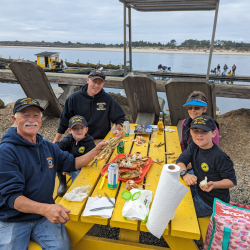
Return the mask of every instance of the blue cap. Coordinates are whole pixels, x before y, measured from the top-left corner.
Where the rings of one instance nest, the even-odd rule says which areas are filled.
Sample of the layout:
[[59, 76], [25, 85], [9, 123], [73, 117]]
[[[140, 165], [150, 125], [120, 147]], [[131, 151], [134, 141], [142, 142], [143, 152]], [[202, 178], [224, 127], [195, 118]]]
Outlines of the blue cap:
[[192, 105], [196, 106], [207, 107], [207, 103], [203, 101], [199, 100], [193, 100], [189, 101], [182, 106], [185, 106]]

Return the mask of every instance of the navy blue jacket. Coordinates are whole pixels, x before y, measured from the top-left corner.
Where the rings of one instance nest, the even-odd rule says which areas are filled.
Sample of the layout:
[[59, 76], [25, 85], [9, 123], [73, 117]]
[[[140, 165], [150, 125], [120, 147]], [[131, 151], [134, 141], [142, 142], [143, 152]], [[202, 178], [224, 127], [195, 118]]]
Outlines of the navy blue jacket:
[[66, 172], [75, 171], [75, 157], [67, 152], [63, 152], [58, 146], [48, 141], [43, 139], [41, 135], [37, 133], [37, 144], [31, 143], [21, 137], [16, 128], [11, 128], [3, 135], [0, 147], [0, 220], [3, 221], [14, 222], [34, 220], [42, 218], [42, 216], [38, 214], [23, 213], [13, 208], [14, 202], [16, 198], [22, 195], [34, 201], [50, 204], [54, 203], [53, 197], [52, 197], [54, 189], [55, 179], [56, 172]]
[[85, 137], [81, 140], [77, 142], [76, 141], [73, 137], [72, 134], [69, 134], [60, 141], [55, 143], [60, 147], [61, 150], [66, 151], [70, 153], [75, 157], [78, 157], [89, 152], [90, 151], [94, 148], [95, 148], [94, 138], [87, 133], [86, 133]]
[[87, 94], [87, 90], [88, 84], [86, 84], [78, 91], [72, 94], [66, 101], [62, 112], [60, 117], [60, 121], [57, 133], [63, 134], [68, 127], [70, 118], [75, 115], [80, 115], [84, 117], [88, 123], [88, 133], [95, 139], [103, 139], [111, 129], [111, 122], [117, 124], [122, 124], [125, 119], [125, 114], [120, 105], [116, 102], [112, 96], [106, 93], [103, 88], [97, 95], [92, 97]]

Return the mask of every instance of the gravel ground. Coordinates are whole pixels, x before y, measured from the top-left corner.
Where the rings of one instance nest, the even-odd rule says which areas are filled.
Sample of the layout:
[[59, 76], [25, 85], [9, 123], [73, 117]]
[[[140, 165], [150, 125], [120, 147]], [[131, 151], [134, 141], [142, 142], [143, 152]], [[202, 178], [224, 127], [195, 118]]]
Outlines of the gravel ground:
[[[238, 109], [240, 110], [231, 111], [225, 114], [218, 116], [217, 120], [220, 127], [220, 146], [223, 151], [228, 154], [235, 164], [235, 168], [238, 184], [235, 188], [230, 189], [231, 199], [234, 202], [250, 205], [250, 146], [249, 142], [250, 138], [250, 109]], [[48, 116], [43, 117], [43, 124], [40, 133], [45, 139], [52, 141], [56, 133], [59, 120], [60, 119]], [[119, 229], [108, 226], [95, 225], [88, 233], [88, 235], [96, 236], [113, 239], [118, 239], [119, 233]], [[13, 106], [7, 105], [5, 109], [0, 109], [0, 140], [9, 127], [13, 124], [11, 117]], [[140, 243], [165, 247], [168, 246], [163, 238], [159, 239], [148, 233], [140, 232]], [[113, 94], [111, 95], [120, 103], [126, 114], [126, 120], [130, 120], [132, 123], [132, 118], [129, 111], [126, 98]], [[200, 242], [198, 240], [197, 244], [201, 250]], [[168, 125], [169, 120], [166, 121]]]

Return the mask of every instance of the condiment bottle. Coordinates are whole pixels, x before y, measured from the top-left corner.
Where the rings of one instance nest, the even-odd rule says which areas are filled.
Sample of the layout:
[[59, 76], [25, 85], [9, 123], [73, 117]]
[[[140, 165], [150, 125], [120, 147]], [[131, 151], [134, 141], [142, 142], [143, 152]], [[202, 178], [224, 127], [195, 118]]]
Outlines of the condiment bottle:
[[159, 132], [163, 132], [163, 112], [160, 112], [159, 120], [157, 125], [158, 131]]

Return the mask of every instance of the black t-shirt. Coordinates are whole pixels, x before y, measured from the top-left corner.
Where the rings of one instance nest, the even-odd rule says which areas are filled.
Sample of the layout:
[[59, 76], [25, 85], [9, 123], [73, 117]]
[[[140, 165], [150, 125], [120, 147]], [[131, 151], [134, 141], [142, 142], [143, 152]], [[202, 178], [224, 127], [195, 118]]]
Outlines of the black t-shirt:
[[213, 144], [213, 147], [209, 149], [202, 149], [197, 146], [193, 141], [187, 148], [180, 156], [177, 161], [177, 163], [183, 163], [187, 166], [191, 162], [194, 173], [198, 178], [197, 183], [198, 192], [203, 201], [212, 207], [214, 198], [218, 198], [223, 201], [228, 203], [230, 200], [230, 196], [229, 189], [214, 189], [209, 192], [204, 192], [200, 189], [199, 184], [207, 175], [207, 181], [219, 181], [223, 179], [228, 179], [232, 181], [237, 186], [237, 182], [235, 172], [233, 165], [234, 165], [229, 156], [225, 153], [215, 144]]
[[58, 145], [62, 151], [67, 151], [72, 154], [73, 154], [74, 157], [78, 157], [89, 152], [90, 151], [94, 148], [95, 148], [94, 138], [87, 133], [86, 133], [85, 137], [81, 140], [77, 142], [76, 141], [73, 137], [72, 134], [69, 134], [60, 141], [56, 142], [56, 145]]

